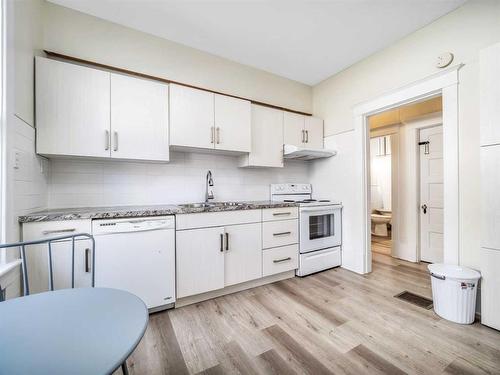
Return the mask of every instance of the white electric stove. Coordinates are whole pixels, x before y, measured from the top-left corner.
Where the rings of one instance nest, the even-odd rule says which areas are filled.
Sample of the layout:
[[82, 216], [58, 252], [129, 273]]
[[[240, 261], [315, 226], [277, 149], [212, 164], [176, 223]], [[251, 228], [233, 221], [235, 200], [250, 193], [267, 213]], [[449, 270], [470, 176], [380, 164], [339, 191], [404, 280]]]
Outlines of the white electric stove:
[[333, 202], [329, 200], [312, 199], [312, 188], [311, 184], [271, 184], [271, 200], [285, 202], [296, 202], [299, 206], [299, 267], [296, 273], [299, 276], [304, 276], [341, 265], [341, 258], [342, 206], [340, 202]]

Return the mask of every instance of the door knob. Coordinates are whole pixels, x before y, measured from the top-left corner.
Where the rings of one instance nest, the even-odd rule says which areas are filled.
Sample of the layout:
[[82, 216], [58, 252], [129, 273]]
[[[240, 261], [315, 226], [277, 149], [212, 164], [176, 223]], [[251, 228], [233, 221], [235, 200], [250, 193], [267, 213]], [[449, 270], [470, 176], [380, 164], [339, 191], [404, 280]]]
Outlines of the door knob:
[[424, 214], [428, 213], [427, 212], [427, 206], [428, 205], [424, 204], [420, 207], [422, 208]]

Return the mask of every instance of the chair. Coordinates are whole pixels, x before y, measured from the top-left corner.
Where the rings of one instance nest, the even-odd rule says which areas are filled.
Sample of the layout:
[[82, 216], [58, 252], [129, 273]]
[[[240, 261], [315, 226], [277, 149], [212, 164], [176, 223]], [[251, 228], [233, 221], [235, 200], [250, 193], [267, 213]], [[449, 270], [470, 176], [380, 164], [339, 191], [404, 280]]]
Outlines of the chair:
[[[23, 279], [23, 295], [26, 296], [30, 294], [29, 289], [29, 279], [27, 269], [26, 247], [33, 245], [47, 244], [48, 248], [48, 254], [49, 290], [54, 292], [54, 286], [52, 254], [52, 243], [56, 241], [71, 239], [72, 245], [72, 253], [71, 264], [72, 268], [71, 277], [71, 288], [74, 288], [75, 284], [75, 238], [87, 238], [91, 240], [92, 246], [92, 257], [91, 280], [91, 287], [95, 287], [95, 241], [92, 235], [85, 233], [80, 233], [78, 234], [67, 235], [38, 240], [28, 241], [6, 244], [0, 244], [0, 249], [5, 248], [5, 249], [18, 247], [20, 248], [22, 273]], [[0, 299], [1, 302], [4, 299]]]
[[[77, 234], [73, 234], [55, 237], [39, 240], [16, 242], [18, 243], [0, 244], [0, 249], [16, 248], [16, 247], [20, 248], [22, 273], [23, 279], [23, 295], [26, 296], [30, 294], [28, 273], [27, 268], [26, 247], [34, 245], [47, 244], [48, 254], [48, 268], [49, 276], [48, 285], [50, 291], [54, 291], [54, 286], [52, 254], [52, 242], [71, 239], [72, 247], [71, 268], [72, 266], [71, 277], [71, 288], [75, 288], [75, 239], [80, 238], [88, 238], [92, 244], [92, 256], [91, 279], [91, 287], [95, 287], [95, 241], [92, 235], [85, 233], [81, 233]], [[126, 359], [121, 366], [123, 374], [128, 375], [128, 367], [127, 369]], [[2, 292], [0, 286], [0, 302], [4, 301], [4, 293]]]

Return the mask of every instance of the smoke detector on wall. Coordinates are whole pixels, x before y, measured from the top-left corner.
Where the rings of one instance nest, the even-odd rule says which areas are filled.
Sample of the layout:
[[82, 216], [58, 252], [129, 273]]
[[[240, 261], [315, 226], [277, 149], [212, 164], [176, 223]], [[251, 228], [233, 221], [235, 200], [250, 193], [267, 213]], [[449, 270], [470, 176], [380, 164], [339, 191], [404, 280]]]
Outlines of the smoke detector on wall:
[[449, 52], [445, 52], [438, 56], [436, 63], [436, 67], [439, 68], [444, 68], [450, 65], [454, 58], [454, 56], [453, 54]]

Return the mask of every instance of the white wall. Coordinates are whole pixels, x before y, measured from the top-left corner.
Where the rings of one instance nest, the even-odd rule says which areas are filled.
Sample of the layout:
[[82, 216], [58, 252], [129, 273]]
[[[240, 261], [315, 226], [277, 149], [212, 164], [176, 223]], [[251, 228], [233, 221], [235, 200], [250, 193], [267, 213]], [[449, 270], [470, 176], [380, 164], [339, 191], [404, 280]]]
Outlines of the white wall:
[[205, 201], [205, 178], [208, 170], [212, 171], [215, 185], [214, 192], [216, 200], [269, 200], [269, 183], [308, 183], [308, 162], [286, 162], [285, 168], [245, 169], [237, 168], [239, 158], [221, 155], [171, 152], [171, 163], [163, 164], [99, 161], [52, 160], [49, 195], [49, 207], [58, 207], [159, 204], [194, 202]]
[[50, 3], [44, 2], [44, 48], [56, 52], [165, 78], [256, 100], [293, 109], [310, 112], [312, 108], [312, 90], [309, 86], [188, 47], [66, 8]]
[[[455, 63], [463, 63], [467, 64], [459, 71], [459, 121], [460, 225], [460, 262], [464, 265], [479, 268], [479, 206], [476, 202], [479, 192], [479, 121], [478, 62], [479, 50], [500, 40], [500, 1], [492, 0], [471, 0], [460, 8], [405, 38], [388, 48], [360, 62], [338, 74], [324, 81], [313, 88], [313, 110], [314, 114], [325, 119], [325, 128], [326, 140], [333, 143], [346, 138], [354, 137], [353, 107], [362, 102], [376, 97], [386, 92], [426, 77], [438, 71], [434, 65], [437, 56], [442, 52], [449, 51], [455, 54]], [[338, 163], [333, 160], [314, 169], [311, 182], [325, 191], [335, 190], [339, 192], [337, 198], [341, 200], [348, 200], [352, 194], [357, 192], [357, 188], [351, 191], [346, 187], [358, 185], [362, 181], [354, 170], [344, 179], [325, 180], [321, 177], [326, 174], [335, 175], [339, 172]], [[362, 137], [355, 137], [352, 149], [344, 152], [357, 153], [361, 147], [358, 140]], [[344, 222], [350, 221], [349, 214], [344, 215]]]
[[[42, 22], [40, 15], [42, 2], [37, 0], [23, 0], [19, 1], [9, 0], [6, 7], [8, 12], [7, 71], [8, 86], [7, 90], [6, 155], [6, 162], [4, 166], [6, 170], [6, 200], [4, 229], [6, 242], [19, 240], [19, 228], [17, 217], [30, 211], [46, 208], [48, 200], [48, 161], [35, 156], [35, 139], [33, 102], [34, 98], [33, 90], [34, 84], [33, 66], [34, 56], [39, 52], [42, 30]], [[17, 255], [9, 252], [3, 261], [9, 261]]]

